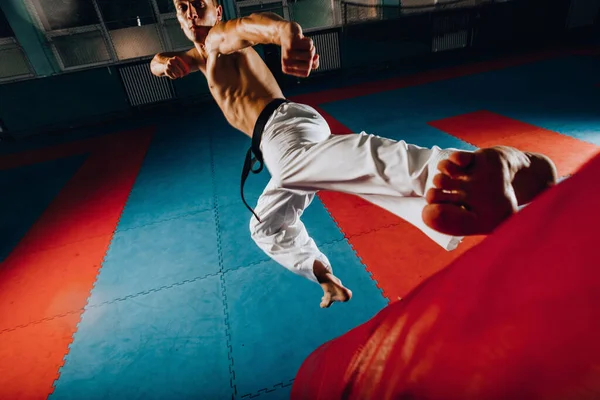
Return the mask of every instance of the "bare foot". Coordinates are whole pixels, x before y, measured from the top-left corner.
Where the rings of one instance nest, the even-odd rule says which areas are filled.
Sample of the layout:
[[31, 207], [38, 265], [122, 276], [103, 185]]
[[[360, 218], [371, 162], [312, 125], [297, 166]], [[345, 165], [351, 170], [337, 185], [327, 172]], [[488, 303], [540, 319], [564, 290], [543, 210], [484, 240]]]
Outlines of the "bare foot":
[[513, 148], [500, 146], [472, 152], [455, 152], [448, 159], [441, 162], [438, 166], [441, 173], [434, 177], [434, 187], [425, 194], [428, 204], [423, 211], [423, 219], [425, 224], [438, 231], [449, 235], [462, 236], [488, 234], [518, 210], [518, 206], [529, 202], [542, 192], [556, 183], [557, 177], [556, 169], [551, 160], [540, 154], [522, 152]]
[[350, 300], [352, 296], [352, 291], [344, 287], [340, 279], [335, 276], [330, 272], [325, 267], [321, 262], [315, 261], [313, 268], [316, 277], [323, 290], [324, 294], [321, 300], [320, 307], [323, 308], [329, 308], [333, 302], [346, 302]]

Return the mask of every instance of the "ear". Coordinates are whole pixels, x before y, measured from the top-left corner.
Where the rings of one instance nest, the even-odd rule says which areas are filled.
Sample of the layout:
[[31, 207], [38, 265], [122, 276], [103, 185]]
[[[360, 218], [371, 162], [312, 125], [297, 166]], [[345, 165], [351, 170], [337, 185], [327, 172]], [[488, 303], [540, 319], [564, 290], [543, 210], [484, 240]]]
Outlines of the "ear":
[[222, 20], [223, 10], [222, 6], [220, 5], [218, 5], [216, 9], [217, 15], [217, 21], [221, 21]]

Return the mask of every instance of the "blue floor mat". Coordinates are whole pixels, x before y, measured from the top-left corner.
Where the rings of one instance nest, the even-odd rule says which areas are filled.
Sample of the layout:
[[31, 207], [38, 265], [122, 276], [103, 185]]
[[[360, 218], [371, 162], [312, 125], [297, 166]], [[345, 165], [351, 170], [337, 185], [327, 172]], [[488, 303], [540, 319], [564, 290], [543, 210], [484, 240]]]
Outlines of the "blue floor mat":
[[232, 350], [238, 397], [257, 394], [261, 389], [272, 389], [275, 385], [290, 383], [306, 356], [323, 343], [366, 321], [387, 304], [386, 300], [347, 242], [342, 241], [329, 245], [323, 245], [322, 249], [332, 261], [336, 275], [353, 291], [355, 297], [347, 304], [337, 304], [325, 310], [319, 308], [322, 291], [318, 285], [296, 275], [271, 261], [227, 272], [224, 276], [230, 325]]
[[118, 228], [126, 229], [175, 217], [186, 213], [213, 208], [213, 192], [209, 132], [204, 129], [193, 130], [199, 124], [195, 119], [189, 118], [172, 123], [159, 125], [154, 139], [151, 144], [139, 175], [132, 190]]
[[101, 270], [89, 301], [90, 304], [98, 304], [142, 292], [217, 273], [220, 269], [217, 250], [218, 245], [214, 212], [210, 210], [183, 216], [173, 219], [132, 229], [119, 231], [115, 233]]
[[89, 309], [84, 314], [53, 394], [51, 400], [70, 399], [231, 399], [231, 391], [220, 277], [214, 276], [172, 288]]
[[293, 382], [287, 383], [289, 384], [279, 386], [279, 385], [267, 390], [261, 391], [255, 395], [249, 396], [244, 397], [243, 399], [272, 400], [289, 400], [291, 396], [292, 386]]

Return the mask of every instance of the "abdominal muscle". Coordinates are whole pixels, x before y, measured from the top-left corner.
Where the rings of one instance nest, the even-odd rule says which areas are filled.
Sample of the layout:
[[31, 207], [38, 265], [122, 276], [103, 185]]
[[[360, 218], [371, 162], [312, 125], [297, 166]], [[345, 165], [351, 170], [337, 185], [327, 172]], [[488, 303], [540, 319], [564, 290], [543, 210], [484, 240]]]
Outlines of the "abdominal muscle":
[[209, 56], [206, 66], [206, 75], [211, 93], [219, 106], [228, 122], [235, 128], [251, 137], [255, 125], [259, 115], [269, 102], [277, 98], [284, 98], [283, 94], [273, 75], [261, 58], [253, 48], [247, 48], [232, 54]]

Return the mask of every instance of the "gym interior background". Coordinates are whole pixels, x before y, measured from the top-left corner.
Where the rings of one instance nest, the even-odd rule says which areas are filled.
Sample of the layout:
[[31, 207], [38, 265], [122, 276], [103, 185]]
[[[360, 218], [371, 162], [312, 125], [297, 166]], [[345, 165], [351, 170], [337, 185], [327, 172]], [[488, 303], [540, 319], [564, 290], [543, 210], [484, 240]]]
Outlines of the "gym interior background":
[[[159, 80], [150, 74], [147, 63], [156, 52], [190, 49], [190, 43], [180, 30], [171, 0], [140, 0], [122, 1], [100, 0], [2, 0], [0, 17], [0, 116], [3, 138], [14, 138], [119, 118], [142, 112], [149, 107], [162, 107], [208, 100], [206, 81], [200, 73], [178, 81]], [[307, 34], [313, 38], [321, 54], [321, 67], [311, 79], [354, 73], [361, 70], [407, 65], [450, 57], [465, 57], [467, 53], [531, 46], [574, 37], [591, 39], [598, 34], [598, 0], [354, 0], [223, 0], [225, 18], [239, 17], [257, 11], [270, 11], [301, 24]], [[257, 46], [260, 52], [284, 88], [297, 86], [301, 83], [281, 74], [278, 49], [273, 46]]]

